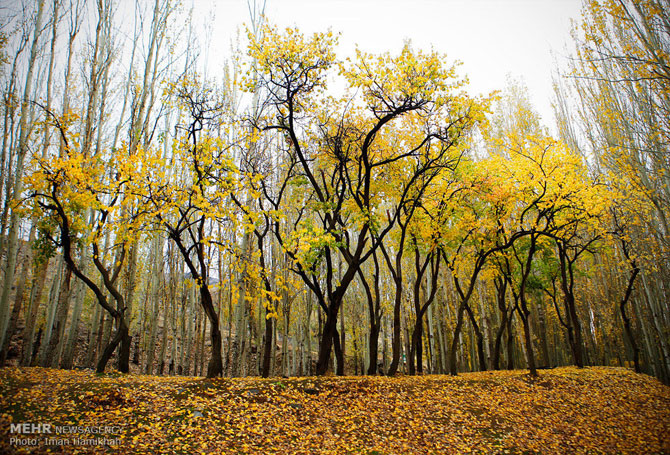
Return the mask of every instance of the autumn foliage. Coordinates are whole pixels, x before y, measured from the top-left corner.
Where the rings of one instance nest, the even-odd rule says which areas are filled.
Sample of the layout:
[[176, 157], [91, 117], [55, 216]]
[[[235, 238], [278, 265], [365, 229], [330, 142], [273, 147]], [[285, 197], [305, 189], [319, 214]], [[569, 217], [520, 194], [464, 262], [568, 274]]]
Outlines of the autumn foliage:
[[[670, 39], [667, 0], [584, 0], [584, 14], [574, 31], [574, 57], [555, 83], [555, 130], [536, 112], [523, 82], [509, 78], [508, 85], [488, 94], [471, 93], [460, 64], [441, 52], [419, 48], [409, 39], [394, 52], [342, 54], [334, 31], [310, 33], [276, 26], [249, 1], [251, 20], [222, 68], [208, 67], [194, 40], [193, 22], [183, 22], [185, 2], [57, 1], [36, 0], [0, 27], [0, 119], [0, 361], [5, 418], [66, 418], [91, 423], [124, 423], [123, 446], [128, 451], [302, 451], [393, 453], [416, 452], [603, 452], [667, 451], [661, 422], [667, 418], [667, 390], [640, 373], [670, 384], [670, 124]], [[31, 368], [93, 369], [101, 375]], [[253, 376], [269, 380], [225, 379]]]
[[[23, 453], [19, 448], [7, 446], [9, 422], [50, 422], [58, 425], [121, 426], [119, 447], [109, 449], [131, 454], [230, 453], [322, 454], [361, 453], [368, 454], [521, 453], [555, 454], [564, 453], [630, 454], [667, 453], [670, 449], [670, 389], [655, 380], [623, 368], [564, 368], [542, 371], [536, 379], [521, 371], [467, 373], [459, 376], [303, 378], [281, 379], [210, 379], [124, 375], [98, 375], [83, 371], [7, 368], [0, 371], [0, 422], [3, 453]], [[50, 447], [52, 453], [101, 453], [101, 448], [69, 448]], [[25, 452], [46, 453], [44, 446]]]

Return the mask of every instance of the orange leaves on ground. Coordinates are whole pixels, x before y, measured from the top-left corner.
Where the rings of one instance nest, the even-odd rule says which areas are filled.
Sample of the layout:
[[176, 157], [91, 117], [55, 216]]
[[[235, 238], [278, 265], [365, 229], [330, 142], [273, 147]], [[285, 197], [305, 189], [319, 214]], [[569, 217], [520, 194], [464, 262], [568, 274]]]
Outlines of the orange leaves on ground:
[[[9, 445], [10, 422], [63, 425], [120, 427], [119, 447], [125, 453], [338, 453], [391, 454], [418, 453], [670, 453], [670, 389], [651, 378], [619, 368], [563, 368], [542, 372], [535, 381], [522, 371], [471, 373], [459, 376], [307, 378], [262, 380], [253, 378], [205, 380], [196, 378], [139, 376], [96, 376], [90, 372], [11, 368], [0, 370], [0, 430], [0, 452], [47, 453], [47, 447], [19, 448]], [[101, 447], [49, 446], [48, 450], [59, 453], [100, 453]]]

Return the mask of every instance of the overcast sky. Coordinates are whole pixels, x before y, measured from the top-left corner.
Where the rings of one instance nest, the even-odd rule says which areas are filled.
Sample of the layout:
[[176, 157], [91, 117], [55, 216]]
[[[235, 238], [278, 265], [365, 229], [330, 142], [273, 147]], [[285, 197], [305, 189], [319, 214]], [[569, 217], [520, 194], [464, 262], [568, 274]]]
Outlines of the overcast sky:
[[[399, 51], [405, 39], [411, 39], [415, 48], [433, 48], [453, 60], [460, 60], [463, 64], [461, 71], [469, 76], [471, 93], [486, 93], [504, 87], [507, 73], [526, 82], [535, 106], [548, 127], [554, 122], [551, 107], [552, 85], [551, 76], [554, 65], [553, 49], [557, 61], [565, 60], [565, 45], [570, 43], [571, 19], [579, 20], [582, 0], [374, 0], [266, 0], [266, 15], [270, 21], [282, 27], [295, 26], [306, 32], [331, 30], [340, 34], [340, 57], [351, 55], [356, 44], [366, 52]], [[249, 14], [246, 0], [193, 0], [197, 10], [212, 20], [211, 44], [214, 54], [218, 49], [227, 48], [238, 27], [249, 22]]]

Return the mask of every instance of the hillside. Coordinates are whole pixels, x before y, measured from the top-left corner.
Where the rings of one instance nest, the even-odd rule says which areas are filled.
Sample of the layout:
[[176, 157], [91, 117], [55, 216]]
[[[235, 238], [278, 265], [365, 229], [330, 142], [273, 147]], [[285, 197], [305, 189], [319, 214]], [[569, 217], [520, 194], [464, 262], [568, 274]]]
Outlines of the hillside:
[[[131, 375], [97, 375], [87, 371], [7, 368], [0, 370], [0, 453], [117, 453], [120, 446], [122, 453], [338, 453], [388, 454], [421, 453], [670, 453], [670, 388], [649, 377], [618, 368], [565, 368], [543, 371], [535, 381], [522, 371], [469, 373], [458, 376], [303, 378], [261, 380], [256, 378], [207, 380], [189, 377], [162, 377]], [[18, 423], [51, 424], [50, 432], [17, 435]], [[24, 446], [10, 445], [10, 438], [19, 438]], [[76, 431], [96, 431], [96, 437]], [[57, 433], [68, 429], [76, 434]], [[38, 447], [25, 446], [37, 441]]]

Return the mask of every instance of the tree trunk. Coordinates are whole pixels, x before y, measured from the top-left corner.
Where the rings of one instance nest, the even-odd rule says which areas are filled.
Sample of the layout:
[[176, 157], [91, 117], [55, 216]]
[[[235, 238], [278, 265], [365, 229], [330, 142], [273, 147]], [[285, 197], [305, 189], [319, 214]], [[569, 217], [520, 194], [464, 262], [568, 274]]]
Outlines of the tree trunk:
[[466, 304], [465, 307], [469, 317], [471, 325], [475, 335], [476, 343], [477, 356], [479, 361], [479, 371], [486, 371], [487, 367], [486, 358], [484, 348], [484, 341], [482, 333], [480, 328], [476, 321], [474, 314], [472, 310], [468, 304]]
[[[121, 342], [124, 337], [128, 337], [128, 328], [123, 318], [119, 316], [115, 319], [118, 326], [114, 336], [105, 347], [96, 365], [96, 373], [104, 373], [106, 366], [114, 352]], [[128, 363], [126, 360], [125, 367], [126, 367], [124, 373], [128, 372]]]
[[[532, 344], [531, 332], [529, 322], [529, 312], [525, 312], [525, 314], [521, 317], [524, 329], [524, 340], [528, 366], [531, 376], [538, 376], [537, 371], [535, 363], [534, 352]], [[521, 312], [524, 312], [523, 308]]]
[[36, 320], [38, 315], [49, 263], [49, 259], [42, 259], [38, 264], [32, 278], [32, 284], [30, 298], [28, 305], [25, 312], [25, 316], [26, 324], [24, 330], [21, 357], [20, 362], [21, 366], [30, 366], [35, 334]]
[[59, 358], [58, 354], [59, 346], [65, 330], [65, 326], [69, 307], [70, 287], [72, 272], [69, 267], [65, 267], [64, 273], [59, 293], [51, 334], [47, 341], [47, 346], [44, 357], [41, 362], [41, 366], [46, 367], [56, 367], [59, 363]]
[[495, 285], [497, 293], [496, 296], [498, 307], [500, 311], [501, 317], [500, 325], [496, 332], [492, 366], [494, 370], [500, 370], [500, 357], [502, 341], [502, 338], [507, 325], [508, 313], [506, 303], [506, 295], [508, 280], [505, 278], [496, 278]]
[[368, 341], [369, 357], [369, 363], [367, 371], [367, 375], [374, 375], [377, 373], [378, 359], [378, 348], [380, 329], [379, 320], [376, 324], [372, 323], [370, 329]]
[[263, 342], [263, 356], [261, 373], [262, 377], [266, 378], [270, 376], [271, 362], [273, 350], [272, 348], [273, 346], [273, 317], [267, 317], [270, 313], [266, 310], [265, 326], [265, 330]]
[[513, 332], [513, 322], [514, 310], [510, 311], [510, 316], [507, 322], [507, 367], [506, 365], [507, 370], [514, 370], [514, 342], [515, 340]]
[[15, 332], [21, 310], [23, 305], [26, 282], [29, 274], [29, 269], [32, 262], [32, 255], [30, 249], [33, 243], [36, 229], [34, 223], [31, 228], [28, 241], [22, 263], [22, 269], [19, 277], [13, 306], [8, 326], [4, 344], [0, 350], [0, 366], [4, 366], [6, 362], [11, 339]]
[[400, 360], [400, 356], [402, 348], [401, 343], [401, 317], [400, 313], [402, 301], [402, 276], [398, 275], [394, 280], [395, 286], [396, 287], [393, 314], [392, 350], [392, 358], [391, 363], [387, 371], [387, 376], [394, 376], [397, 372]]
[[456, 355], [459, 344], [461, 332], [464, 320], [465, 302], [462, 301], [459, 306], [457, 317], [457, 322], [455, 327], [450, 351], [449, 366], [449, 373], [454, 376], [457, 375], [458, 370], [457, 368]]
[[85, 296], [85, 291], [84, 286], [78, 279], [74, 286], [75, 292], [73, 293], [75, 301], [68, 335], [63, 352], [61, 364], [61, 368], [66, 369], [71, 369], [73, 366], [75, 350], [77, 343], [79, 324], [80, 319]]
[[[37, 4], [37, 13], [31, 50], [26, 73], [20, 120], [19, 122], [20, 134], [17, 152], [17, 158], [14, 170], [14, 182], [12, 194], [13, 199], [19, 198], [23, 188], [23, 163], [28, 150], [29, 127], [28, 122], [29, 108], [29, 99], [32, 93], [33, 73], [37, 56], [40, 35], [42, 31], [42, 19], [44, 7], [44, 0], [39, 0]], [[12, 210], [10, 218], [2, 291], [0, 295], [0, 346], [4, 345], [10, 315], [9, 308], [10, 295], [14, 279], [18, 250], [18, 238], [20, 223], [18, 210]]]
[[535, 233], [530, 234], [530, 246], [525, 261], [521, 261], [517, 255], [521, 268], [522, 274], [519, 292], [519, 301], [521, 305], [519, 313], [524, 327], [524, 338], [527, 361], [531, 376], [537, 376], [537, 373], [532, 343], [530, 323], [529, 319], [530, 313], [527, 303], [526, 296], [526, 288], [532, 265], [534, 254], [536, 250], [536, 241], [537, 237]]
[[630, 298], [633, 288], [635, 280], [640, 270], [633, 262], [633, 267], [624, 296], [621, 301], [619, 307], [626, 335], [631, 346], [635, 371], [640, 374], [641, 370], [639, 360], [639, 351], [631, 325], [630, 320], [626, 312], [626, 305]]
[[[316, 375], [324, 375], [327, 371], [334, 340], [333, 338], [337, 336], [337, 313], [339, 309], [339, 304], [331, 303], [328, 313], [327, 313], [322, 335], [319, 345], [319, 351], [316, 369]], [[339, 337], [336, 342], [339, 346]]]
[[574, 281], [572, 263], [568, 257], [565, 246], [560, 242], [557, 242], [559, 254], [559, 258], [561, 277], [561, 286], [564, 296], [564, 302], [566, 309], [566, 317], [568, 325], [568, 335], [571, 349], [575, 365], [579, 368], [584, 367], [583, 352], [583, 344], [581, 327], [576, 310], [573, 288]]
[[208, 378], [212, 378], [222, 376], [223, 372], [222, 351], [222, 339], [219, 324], [218, 316], [214, 307], [211, 295], [208, 286], [200, 286], [201, 303], [209, 320], [210, 326], [210, 336], [212, 347], [212, 351], [211, 358], [208, 364], [207, 375]]

